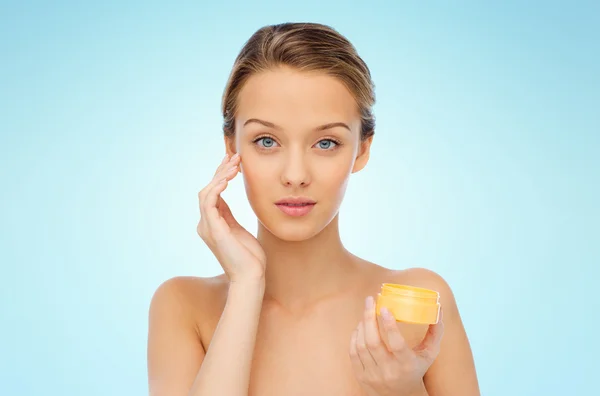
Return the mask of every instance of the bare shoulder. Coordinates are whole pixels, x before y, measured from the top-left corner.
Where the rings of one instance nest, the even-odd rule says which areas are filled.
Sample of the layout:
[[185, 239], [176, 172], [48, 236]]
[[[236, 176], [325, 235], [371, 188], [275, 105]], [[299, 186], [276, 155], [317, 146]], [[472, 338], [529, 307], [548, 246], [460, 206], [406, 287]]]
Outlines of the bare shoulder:
[[212, 331], [218, 321], [226, 301], [227, 291], [229, 284], [225, 274], [213, 277], [204, 277], [182, 276], [170, 278], [159, 285], [152, 297], [149, 310], [149, 333], [156, 332], [160, 329], [168, 327], [174, 331], [179, 331], [189, 334], [189, 339], [193, 338], [205, 351], [212, 335]]
[[206, 330], [213, 326], [215, 313], [222, 304], [228, 283], [223, 276], [209, 278], [191, 277], [175, 277], [162, 282], [155, 291], [150, 302], [148, 330], [148, 376], [150, 393], [155, 395], [172, 394], [187, 394], [205, 355], [207, 343], [205, 339]]
[[396, 283], [425, 288], [437, 291], [439, 293], [442, 312], [443, 336], [439, 354], [435, 361], [428, 371], [424, 378], [429, 394], [435, 394], [473, 396], [480, 394], [473, 356], [470, 345], [453, 292], [450, 286], [442, 276], [434, 271], [424, 268], [410, 268], [403, 270], [389, 270], [388, 277], [391, 283]]
[[187, 304], [195, 305], [200, 302], [217, 294], [222, 290], [227, 287], [227, 282], [223, 275], [212, 277], [177, 276], [169, 279], [160, 284], [153, 295], [151, 304], [161, 304], [166, 302], [176, 303], [176, 305], [184, 306]]
[[219, 302], [225, 298], [228, 285], [228, 281], [224, 275], [212, 277], [204, 277], [182, 276], [170, 278], [159, 285], [152, 297], [150, 305], [150, 314], [168, 309], [169, 315], [181, 318], [186, 318], [191, 322], [196, 323], [201, 322], [203, 316], [210, 316], [213, 310], [220, 305]]

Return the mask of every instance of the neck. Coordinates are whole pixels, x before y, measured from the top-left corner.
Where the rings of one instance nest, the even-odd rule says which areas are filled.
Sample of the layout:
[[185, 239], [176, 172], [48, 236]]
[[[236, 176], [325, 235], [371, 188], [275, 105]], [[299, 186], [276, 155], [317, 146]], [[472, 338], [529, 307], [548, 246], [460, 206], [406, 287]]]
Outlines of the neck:
[[355, 256], [345, 249], [340, 238], [338, 224], [338, 214], [327, 227], [310, 239], [296, 242], [285, 241], [278, 238], [262, 226], [259, 221], [257, 237], [266, 254], [267, 264], [265, 275], [265, 298], [290, 310], [301, 310], [348, 288], [348, 281], [351, 275], [356, 273], [355, 269], [358, 264]]

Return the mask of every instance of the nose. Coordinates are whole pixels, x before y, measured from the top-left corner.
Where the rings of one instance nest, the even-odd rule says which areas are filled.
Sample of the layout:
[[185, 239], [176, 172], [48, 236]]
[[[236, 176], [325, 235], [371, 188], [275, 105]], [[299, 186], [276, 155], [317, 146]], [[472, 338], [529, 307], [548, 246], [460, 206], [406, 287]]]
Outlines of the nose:
[[310, 183], [310, 173], [307, 166], [305, 155], [299, 152], [292, 152], [286, 157], [281, 174], [281, 181], [285, 186], [292, 187], [307, 187]]

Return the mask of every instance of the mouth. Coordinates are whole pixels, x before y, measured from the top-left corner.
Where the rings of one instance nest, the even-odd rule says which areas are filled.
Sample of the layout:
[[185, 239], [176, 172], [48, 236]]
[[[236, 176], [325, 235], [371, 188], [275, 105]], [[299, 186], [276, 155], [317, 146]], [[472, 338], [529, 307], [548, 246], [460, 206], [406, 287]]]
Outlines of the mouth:
[[309, 213], [315, 205], [316, 203], [315, 201], [307, 198], [286, 198], [275, 202], [276, 206], [284, 213], [290, 216], [296, 217], [305, 215]]

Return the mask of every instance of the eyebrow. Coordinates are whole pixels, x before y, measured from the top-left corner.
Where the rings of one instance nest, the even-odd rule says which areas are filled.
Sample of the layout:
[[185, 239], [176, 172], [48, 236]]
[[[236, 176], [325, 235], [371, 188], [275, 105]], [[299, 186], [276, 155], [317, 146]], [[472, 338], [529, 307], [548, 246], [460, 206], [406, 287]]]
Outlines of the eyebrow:
[[[257, 123], [270, 128], [276, 129], [281, 131], [283, 128], [274, 124], [270, 122], [254, 118], [251, 118], [246, 121], [243, 126], [245, 126], [251, 123]], [[336, 127], [341, 127], [345, 128], [349, 131], [351, 131], [350, 127], [346, 124], [342, 122], [334, 122], [319, 126], [314, 129], [316, 131], [321, 131], [329, 129]]]

